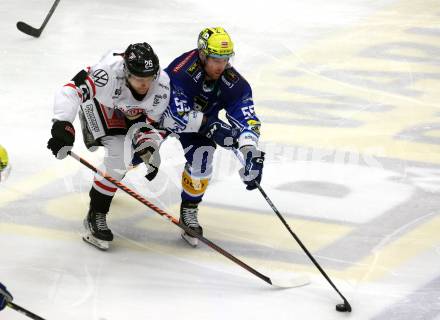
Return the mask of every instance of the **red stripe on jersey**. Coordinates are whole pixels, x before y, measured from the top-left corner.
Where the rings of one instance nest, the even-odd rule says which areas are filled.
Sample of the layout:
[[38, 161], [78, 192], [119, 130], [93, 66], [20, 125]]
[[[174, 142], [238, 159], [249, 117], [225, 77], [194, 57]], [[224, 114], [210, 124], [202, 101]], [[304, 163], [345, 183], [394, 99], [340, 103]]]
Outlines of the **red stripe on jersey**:
[[86, 80], [89, 82], [93, 92], [93, 97], [97, 96], [96, 95], [96, 88], [93, 80], [88, 76], [87, 76]]
[[116, 192], [117, 190], [117, 188], [113, 188], [105, 185], [99, 181], [95, 180], [94, 179], [94, 183], [99, 187], [107, 191], [112, 192]]
[[147, 115], [146, 116], [146, 121], [148, 124], [152, 124], [156, 122], [156, 121]]
[[70, 87], [74, 89], [78, 95], [80, 99], [82, 99], [82, 95], [78, 90], [78, 89], [74, 84], [70, 83], [69, 83], [64, 86], [66, 87]]
[[167, 137], [167, 132], [161, 131], [159, 131], [160, 136], [164, 139]]
[[173, 68], [173, 72], [176, 73], [186, 64], [188, 63], [188, 62], [194, 55], [197, 51], [198, 50], [193, 50], [177, 65]]

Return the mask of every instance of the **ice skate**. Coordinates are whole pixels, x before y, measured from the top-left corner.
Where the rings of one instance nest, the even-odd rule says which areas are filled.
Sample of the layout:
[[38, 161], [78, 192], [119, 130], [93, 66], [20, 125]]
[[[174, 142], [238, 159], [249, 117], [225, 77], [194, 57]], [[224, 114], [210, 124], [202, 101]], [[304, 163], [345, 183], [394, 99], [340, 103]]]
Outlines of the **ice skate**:
[[94, 212], [92, 209], [90, 209], [86, 218], [84, 221], [85, 232], [83, 236], [83, 240], [99, 249], [104, 251], [109, 249], [109, 244], [113, 239], [113, 235], [111, 231], [108, 227], [106, 221], [106, 214]]
[[[202, 236], [203, 234], [203, 229], [199, 224], [197, 219], [198, 209], [198, 203], [188, 202], [183, 201], [181, 205], [180, 214], [180, 222], [198, 234]], [[198, 238], [192, 236], [184, 231], [182, 233], [182, 238], [190, 245], [194, 247], [198, 246]]]

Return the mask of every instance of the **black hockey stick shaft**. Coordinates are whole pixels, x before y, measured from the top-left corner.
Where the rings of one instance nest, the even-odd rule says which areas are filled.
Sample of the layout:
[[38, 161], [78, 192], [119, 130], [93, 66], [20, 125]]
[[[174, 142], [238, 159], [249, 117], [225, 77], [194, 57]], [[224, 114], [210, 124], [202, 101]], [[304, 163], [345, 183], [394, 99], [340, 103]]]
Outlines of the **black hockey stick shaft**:
[[[266, 201], [293, 237], [320, 272], [339, 295], [343, 300], [346, 307], [347, 311], [351, 312], [351, 306], [347, 300], [344, 296], [338, 289], [327, 274], [306, 247], [295, 233], [294, 233], [289, 225], [261, 186], [259, 182], [255, 182], [258, 189]], [[245, 165], [244, 160], [240, 152], [236, 149], [231, 149], [235, 154], [243, 166]]]
[[35, 314], [20, 306], [11, 302], [7, 302], [7, 306], [17, 311], [18, 312], [23, 314], [28, 317], [32, 319], [39, 320], [45, 320], [45, 319]]
[[286, 228], [303, 250], [313, 263], [329, 283], [335, 290], [343, 300], [348, 310], [346, 310], [351, 312], [351, 307], [349, 303], [342, 293], [338, 289], [324, 270], [305, 246], [296, 234], [294, 233], [289, 225], [271, 200], [258, 182], [255, 182], [258, 189], [267, 202], [276, 214]]
[[79, 156], [74, 153], [71, 150], [68, 154], [75, 159], [93, 171], [97, 173], [120, 189], [128, 194], [154, 211], [160, 215], [165, 217], [171, 222], [192, 236], [197, 238], [211, 248], [221, 254], [235, 263], [241, 267], [259, 278], [265, 282], [272, 285], [273, 284], [271, 279], [258, 271], [220, 247], [204, 237], [195, 232], [191, 229], [182, 224], [175, 218], [150, 202], [146, 199], [134, 191], [129, 188], [124, 184], [108, 175], [91, 164]]
[[35, 37], [39, 37], [50, 19], [54, 12], [60, 1], [61, 0], [56, 0], [53, 4], [41, 26], [39, 29], [37, 29], [33, 27], [28, 24], [21, 21], [17, 22], [17, 28], [21, 31], [27, 34]]

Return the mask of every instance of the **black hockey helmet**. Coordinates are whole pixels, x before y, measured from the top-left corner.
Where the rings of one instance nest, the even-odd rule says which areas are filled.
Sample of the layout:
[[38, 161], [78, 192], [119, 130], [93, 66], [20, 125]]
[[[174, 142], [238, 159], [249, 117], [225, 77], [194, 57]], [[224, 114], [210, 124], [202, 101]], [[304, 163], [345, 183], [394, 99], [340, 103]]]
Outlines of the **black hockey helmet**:
[[145, 77], [156, 76], [160, 70], [159, 60], [157, 56], [154, 52], [152, 48], [147, 42], [142, 43], [130, 44], [127, 48], [124, 53], [124, 59], [126, 70], [129, 74], [140, 77]]

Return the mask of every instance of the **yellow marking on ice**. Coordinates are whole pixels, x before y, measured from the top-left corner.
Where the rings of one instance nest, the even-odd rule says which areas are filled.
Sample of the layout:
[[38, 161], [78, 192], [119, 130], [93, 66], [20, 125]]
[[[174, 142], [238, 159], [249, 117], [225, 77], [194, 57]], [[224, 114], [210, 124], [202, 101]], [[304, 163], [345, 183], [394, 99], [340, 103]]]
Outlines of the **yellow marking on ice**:
[[[336, 270], [326, 267], [324, 268], [331, 278], [340, 278], [348, 281], [369, 282], [378, 280], [408, 261], [440, 244], [440, 217], [436, 217], [380, 249], [354, 265], [344, 270]], [[221, 255], [207, 248], [202, 243], [197, 250], [186, 245], [175, 245], [180, 241], [180, 230], [168, 223], [154, 217], [147, 217], [144, 221], [135, 226], [148, 230], [160, 231], [166, 233], [175, 240], [137, 241], [121, 235], [117, 235], [111, 247], [121, 247], [136, 251], [151, 252], [170, 255], [178, 259], [186, 259], [190, 261], [215, 261], [219, 263], [227, 261]], [[285, 261], [279, 261], [273, 258], [274, 251], [283, 250], [284, 244], [277, 244], [264, 255], [260, 257], [244, 254], [238, 255], [229, 241], [235, 237], [223, 233], [217, 238], [218, 233], [214, 231], [213, 226], [206, 229], [206, 236], [231, 253], [245, 262], [259, 270], [299, 272], [307, 272], [312, 274], [319, 275], [315, 267], [310, 264], [301, 265]], [[34, 242], [31, 238], [60, 239], [58, 240], [76, 241], [81, 237], [79, 232], [66, 231], [54, 229], [8, 223], [0, 223], [0, 234], [15, 234], [27, 236]], [[308, 242], [313, 235], [322, 234], [333, 231], [334, 226], [338, 231], [339, 227], [332, 224], [327, 226], [323, 223], [319, 223], [314, 230], [308, 230], [298, 226], [301, 232], [295, 231], [313, 254], [312, 244]], [[288, 248], [294, 241], [288, 234], [284, 240], [288, 242]], [[322, 265], [325, 258], [314, 255]], [[265, 234], [266, 238], [277, 237], [271, 230], [270, 237]], [[254, 242], [257, 247], [261, 239]], [[226, 240], [227, 244], [223, 244]]]
[[[429, 0], [422, 6], [408, 0], [404, 0], [397, 3], [365, 20], [362, 24], [350, 30], [344, 30], [336, 35], [314, 43], [305, 49], [296, 51], [291, 55], [277, 60], [258, 72], [265, 76], [253, 80], [257, 111], [263, 116], [276, 116], [285, 120], [292, 119], [318, 119], [306, 114], [296, 114], [292, 108], [287, 107], [282, 111], [274, 110], [257, 101], [269, 100], [300, 105], [305, 102], [330, 104], [344, 102], [330, 97], [337, 96], [358, 98], [376, 105], [391, 105], [393, 109], [380, 112], [368, 112], [368, 105], [362, 110], [337, 110], [321, 108], [311, 110], [334, 116], [360, 121], [360, 126], [355, 128], [329, 127], [316, 125], [310, 126], [295, 124], [274, 124], [262, 123], [262, 139], [289, 144], [329, 149], [348, 148], [366, 154], [427, 162], [440, 163], [440, 145], [416, 140], [396, 138], [397, 133], [428, 123], [434, 123], [439, 112], [440, 90], [440, 79], [414, 79], [403, 89], [420, 91], [421, 95], [416, 97], [405, 95], [400, 92], [383, 91], [347, 81], [334, 79], [320, 72], [327, 71], [343, 72], [350, 71], [399, 72], [408, 79], [420, 72], [437, 76], [440, 72], [439, 64], [432, 63], [419, 63], [408, 61], [394, 61], [364, 56], [360, 54], [373, 46], [400, 42], [410, 42], [422, 45], [431, 45], [438, 37], [409, 32], [410, 27], [431, 27], [437, 23], [440, 6], [437, 0]], [[363, 81], [372, 80], [376, 83], [383, 82], [383, 87], [390, 86], [388, 81], [393, 80], [399, 81], [400, 75], [392, 79], [382, 78], [375, 75], [361, 75]], [[425, 52], [409, 48], [398, 51], [400, 56], [430, 58]], [[294, 93], [289, 91], [289, 87], [305, 89]], [[310, 94], [307, 90], [320, 91], [319, 95]], [[424, 135], [437, 137], [438, 133], [429, 132]], [[294, 76], [289, 76], [288, 71], [293, 72]]]
[[78, 238], [78, 234], [70, 231], [63, 231], [58, 229], [54, 229], [46, 228], [35, 226], [24, 225], [9, 223], [0, 223], [0, 234], [4, 235], [5, 233], [12, 234], [16, 234], [25, 236], [31, 238], [37, 237], [40, 238], [45, 238], [65, 240], [73, 240]]
[[[207, 237], [214, 241], [225, 241], [238, 243], [242, 246], [247, 244], [251, 246], [253, 250], [260, 247], [263, 252], [265, 248], [269, 251], [300, 251], [302, 250], [295, 242], [291, 236], [275, 215], [270, 215], [262, 214], [210, 207], [202, 205], [200, 207], [199, 222], [204, 228]], [[286, 220], [311, 251], [318, 250], [345, 236], [352, 231], [352, 227], [302, 219], [286, 219]], [[168, 229], [161, 220], [151, 217], [147, 217], [135, 225], [137, 227], [149, 230], [163, 230]], [[315, 230], [323, 230], [317, 235]]]
[[440, 129], [436, 129], [436, 131], [431, 131], [426, 133], [426, 137], [427, 136], [429, 137], [440, 138]]
[[[86, 193], [75, 193], [69, 194], [47, 201], [45, 208], [45, 213], [61, 219], [73, 221], [82, 221], [86, 215], [89, 207], [90, 199], [87, 191]], [[136, 201], [130, 196], [123, 192], [118, 192], [111, 204], [111, 212], [108, 217], [109, 221], [116, 220], [122, 220], [139, 214], [145, 211], [146, 207], [142, 204]], [[66, 206], [66, 204], [76, 204], [73, 206]]]
[[433, 249], [440, 244], [440, 233], [437, 231], [440, 230], [440, 217], [436, 217], [425, 223], [389, 244], [380, 249], [361, 261], [355, 266], [349, 268], [343, 271], [344, 276], [347, 276], [365, 281], [376, 281], [394, 270], [404, 263], [417, 256], [423, 254], [426, 250]]
[[[440, 163], [440, 146], [427, 143], [416, 143], [411, 141], [397, 140], [385, 133], [381, 133], [381, 130], [390, 131], [379, 124], [372, 131], [350, 128], [334, 128], [331, 130], [325, 130], [302, 127], [295, 127], [290, 125], [272, 124], [265, 124], [266, 129], [264, 135], [264, 140], [281, 143], [298, 145], [332, 150], [333, 149], [344, 149], [365, 154], [382, 157], [390, 157], [425, 162], [431, 162]], [[390, 124], [390, 129], [394, 126]]]
[[1, 194], [0, 201], [0, 208], [5, 206], [11, 203], [26, 198], [30, 194], [58, 179], [62, 179], [66, 176], [78, 170], [78, 164], [70, 161], [65, 161], [60, 164], [32, 175], [14, 184], [8, 183], [5, 187], [0, 190]]
[[[268, 215], [217, 208], [201, 205], [200, 210], [204, 213], [199, 215], [199, 221], [204, 228], [204, 236], [238, 257], [246, 261], [252, 261], [257, 266], [264, 266], [276, 269], [292, 270], [292, 266], [297, 270], [310, 271], [307, 266], [298, 265], [290, 262], [280, 262], [277, 256], [282, 257], [284, 253], [296, 252], [300, 255], [304, 254], [302, 250], [275, 215]], [[342, 238], [352, 231], [352, 227], [315, 221], [309, 221], [302, 219], [286, 219], [293, 230], [312, 253]], [[179, 247], [170, 246], [155, 242], [139, 243], [140, 246], [147, 247], [154, 251], [163, 252], [177, 256], [188, 255], [199, 260], [220, 260], [225, 259], [211, 250], [197, 250], [184, 246], [184, 251]], [[136, 224], [137, 228], [145, 229], [147, 234], [151, 232], [172, 233], [180, 234], [181, 230], [172, 225], [154, 217], [150, 216], [143, 219]], [[235, 246], [241, 247], [244, 251], [247, 245], [249, 252], [258, 252], [255, 257], [247, 254], [237, 255], [234, 251]], [[179, 207], [169, 208], [167, 212], [172, 213]], [[206, 247], [201, 242], [199, 247]]]
[[[262, 214], [245, 211], [233, 210], [202, 206], [201, 209], [208, 214], [201, 214], [199, 219], [201, 222], [205, 221], [209, 231], [214, 239], [222, 240], [227, 239], [241, 243], [249, 244], [253, 247], [265, 246], [270, 250], [302, 251], [302, 250], [296, 243], [278, 218], [274, 214]], [[293, 230], [307, 245], [311, 251], [316, 251], [345, 236], [352, 231], [352, 227], [342, 225], [302, 219], [284, 217]], [[317, 235], [315, 230], [323, 230]]]
[[[82, 246], [83, 244], [82, 240], [82, 235], [83, 229], [79, 232], [68, 231], [41, 227], [8, 223], [0, 223], [0, 235], [10, 234], [19, 235], [28, 238], [32, 242], [32, 246], [36, 247], [36, 238], [50, 239], [70, 241], [77, 243]], [[121, 239], [116, 239], [112, 244], [113, 246], [122, 247], [138, 251], [145, 251], [145, 249], [141, 249], [139, 245], [135, 245], [132, 241], [128, 241]]]

